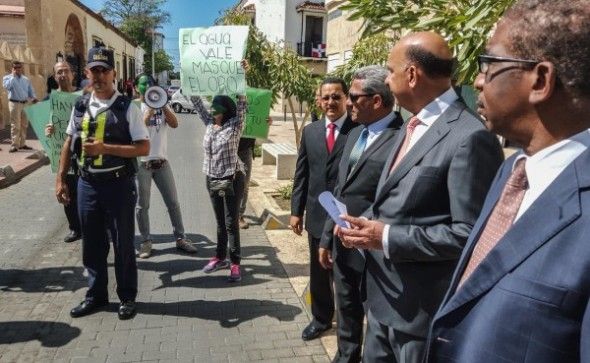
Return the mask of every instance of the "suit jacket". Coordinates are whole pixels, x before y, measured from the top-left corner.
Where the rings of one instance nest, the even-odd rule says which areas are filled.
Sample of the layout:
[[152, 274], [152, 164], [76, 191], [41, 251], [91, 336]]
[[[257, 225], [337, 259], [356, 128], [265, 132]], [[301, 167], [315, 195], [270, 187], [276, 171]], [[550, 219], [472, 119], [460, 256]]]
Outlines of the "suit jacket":
[[[362, 125], [355, 128], [350, 132], [340, 162], [337, 183], [334, 194], [340, 201], [346, 204], [348, 213], [353, 216], [359, 216], [370, 207], [374, 200], [378, 181], [388, 156], [393, 146], [394, 137], [404, 122], [398, 112], [395, 115], [387, 127], [362, 154], [354, 168], [350, 171], [349, 164], [350, 155], [364, 127]], [[353, 266], [362, 273], [364, 266], [364, 257], [355, 249], [345, 248], [337, 237], [333, 236], [333, 229], [335, 224], [331, 218], [327, 218], [320, 246], [332, 250], [332, 257], [345, 264]]]
[[429, 361], [438, 362], [454, 361], [463, 362], [590, 362], [590, 213], [585, 209], [590, 207], [590, 150], [586, 150], [566, 168], [513, 225], [478, 267], [456, 292], [457, 285], [488, 218], [510, 174], [516, 155], [508, 159], [497, 175], [453, 277], [453, 282], [433, 322], [427, 353]]
[[406, 155], [389, 176], [389, 169], [405, 136], [405, 126], [396, 137], [396, 144], [387, 161], [379, 183], [375, 201], [367, 216], [390, 225], [389, 234], [389, 260], [384, 255], [383, 250], [368, 250], [366, 255], [365, 291], [365, 305], [381, 323], [417, 337], [426, 337], [429, 324], [447, 289], [454, 269], [471, 230], [478, 216], [493, 178], [503, 159], [503, 154], [497, 138], [486, 130], [481, 121], [458, 99], [437, 119], [419, 141]]
[[311, 123], [304, 127], [300, 144], [293, 184], [293, 189], [291, 203], [291, 215], [302, 216], [306, 210], [305, 229], [315, 238], [320, 238], [322, 233], [327, 214], [318, 201], [319, 194], [326, 190], [333, 191], [335, 186], [338, 172], [338, 166], [349, 131], [355, 126], [348, 115], [340, 130], [334, 146], [332, 152], [328, 153], [326, 142], [326, 132], [325, 121]]

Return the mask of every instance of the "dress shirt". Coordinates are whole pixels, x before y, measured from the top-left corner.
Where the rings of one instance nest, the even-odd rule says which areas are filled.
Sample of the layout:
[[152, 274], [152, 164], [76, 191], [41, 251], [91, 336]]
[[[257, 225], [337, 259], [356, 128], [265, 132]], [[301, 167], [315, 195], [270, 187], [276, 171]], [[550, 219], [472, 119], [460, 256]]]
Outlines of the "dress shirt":
[[[447, 110], [450, 105], [459, 98], [453, 88], [449, 88], [449, 89], [436, 98], [422, 109], [418, 113], [416, 116], [421, 122], [416, 126], [410, 139], [406, 153], [410, 152], [411, 149], [428, 130], [441, 115]], [[389, 224], [384, 226], [382, 239], [383, 249], [385, 257], [389, 259]]]
[[369, 132], [364, 151], [365, 150], [370, 147], [370, 146], [387, 128], [389, 124], [395, 116], [395, 112], [393, 111], [383, 118], [375, 122], [374, 122], [367, 126]]
[[525, 213], [534, 202], [568, 165], [590, 146], [590, 130], [585, 130], [567, 139], [545, 148], [530, 156], [525, 155], [524, 153], [515, 158], [515, 163], [520, 159], [526, 158], [525, 168], [529, 185], [514, 221], [515, 222]]
[[11, 100], [22, 101], [26, 101], [30, 98], [35, 100], [36, 96], [35, 93], [28, 78], [24, 75], [18, 76], [14, 76], [12, 73], [3, 77], [3, 84], [4, 88], [8, 91], [8, 99]]
[[[333, 122], [336, 126], [334, 130], [334, 140], [336, 141], [338, 136], [340, 132], [340, 130], [344, 123], [348, 115], [346, 111], [342, 116], [335, 121]], [[328, 127], [328, 124], [333, 123], [326, 118], [325, 119], [325, 137], [327, 140], [330, 131]]]

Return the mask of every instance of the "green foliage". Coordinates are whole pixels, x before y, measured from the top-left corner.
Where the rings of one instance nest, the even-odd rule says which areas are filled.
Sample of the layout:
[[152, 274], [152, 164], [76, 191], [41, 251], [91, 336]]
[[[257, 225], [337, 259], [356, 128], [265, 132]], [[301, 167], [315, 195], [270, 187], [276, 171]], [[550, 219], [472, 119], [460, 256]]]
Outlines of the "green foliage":
[[337, 67], [332, 73], [335, 76], [344, 79], [347, 84], [350, 84], [352, 76], [356, 70], [365, 66], [378, 64], [381, 65], [385, 65], [388, 55], [389, 50], [392, 45], [392, 40], [383, 32], [380, 33], [369, 35], [359, 40], [353, 48], [352, 57], [348, 62]]
[[250, 17], [242, 11], [235, 7], [231, 7], [219, 12], [220, 16], [215, 21], [215, 25], [251, 25], [252, 22]]
[[[155, 63], [154, 61], [155, 69], [155, 73], [159, 73], [163, 71], [174, 71], [174, 66], [171, 57], [163, 50], [160, 49], [155, 52]], [[144, 57], [145, 69], [144, 67], [146, 73], [151, 73], [151, 53], [146, 53]]]
[[477, 73], [477, 66], [476, 57], [483, 51], [486, 41], [493, 26], [508, 7], [513, 4], [514, 0], [421, 0], [350, 0], [340, 8], [353, 12], [348, 20], [364, 19], [364, 36], [390, 31], [400, 34], [409, 31], [435, 31], [448, 39], [459, 64], [456, 76], [458, 83], [472, 83]]
[[262, 155], [262, 149], [261, 145], [256, 144], [254, 145], [253, 156], [254, 158], [263, 156]]
[[278, 193], [281, 198], [285, 200], [290, 200], [292, 196], [293, 184], [292, 182], [288, 184], [277, 188], [276, 190], [275, 188], [275, 192]]

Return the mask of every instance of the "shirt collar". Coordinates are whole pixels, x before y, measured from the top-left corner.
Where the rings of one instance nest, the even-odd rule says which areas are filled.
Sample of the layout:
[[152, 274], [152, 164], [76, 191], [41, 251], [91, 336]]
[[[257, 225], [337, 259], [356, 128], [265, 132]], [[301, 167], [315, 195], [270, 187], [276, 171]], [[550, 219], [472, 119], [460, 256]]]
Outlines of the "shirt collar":
[[381, 119], [377, 121], [372, 123], [366, 127], [369, 131], [370, 134], [374, 134], [379, 133], [386, 129], [391, 121], [395, 118], [395, 111], [392, 110], [388, 115]]
[[[339, 130], [342, 128], [343, 124], [348, 116], [347, 112], [345, 112], [342, 116], [335, 121], [333, 123], [337, 126], [335, 127]], [[333, 122], [329, 121], [326, 117], [325, 122], [325, 127], [328, 128], [328, 125]]]
[[93, 102], [104, 103], [106, 100], [107, 105], [110, 107], [112, 104], [120, 94], [116, 89], [111, 98], [107, 100], [97, 98], [94, 92], [92, 92], [90, 100], [91, 104]]
[[416, 116], [420, 121], [428, 126], [430, 126], [447, 110], [450, 105], [458, 99], [458, 95], [456, 93], [453, 88], [449, 88], [449, 89], [436, 98], [431, 102], [424, 107]]

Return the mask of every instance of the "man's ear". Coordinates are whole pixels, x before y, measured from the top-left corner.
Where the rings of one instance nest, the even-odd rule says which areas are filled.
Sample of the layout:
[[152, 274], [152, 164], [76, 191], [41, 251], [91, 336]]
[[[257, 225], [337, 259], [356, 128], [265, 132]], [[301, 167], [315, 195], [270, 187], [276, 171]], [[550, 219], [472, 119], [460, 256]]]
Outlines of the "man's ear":
[[419, 68], [412, 64], [410, 65], [409, 65], [406, 72], [407, 72], [407, 78], [408, 84], [412, 89], [416, 86], [418, 80]]
[[555, 67], [553, 63], [544, 61], [536, 65], [530, 73], [531, 81], [531, 92], [529, 98], [530, 104], [536, 104], [547, 101], [553, 94], [555, 91], [557, 78]]

